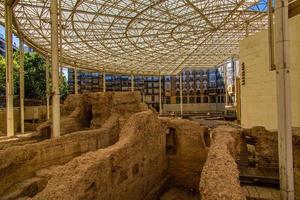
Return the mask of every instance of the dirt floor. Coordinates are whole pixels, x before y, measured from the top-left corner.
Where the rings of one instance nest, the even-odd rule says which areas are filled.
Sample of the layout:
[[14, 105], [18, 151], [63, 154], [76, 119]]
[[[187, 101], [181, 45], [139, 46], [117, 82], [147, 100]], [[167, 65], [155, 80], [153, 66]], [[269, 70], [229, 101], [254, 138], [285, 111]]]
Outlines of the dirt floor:
[[190, 191], [190, 190], [177, 187], [171, 187], [160, 196], [159, 200], [198, 200], [200, 199], [200, 195], [199, 193], [194, 191]]

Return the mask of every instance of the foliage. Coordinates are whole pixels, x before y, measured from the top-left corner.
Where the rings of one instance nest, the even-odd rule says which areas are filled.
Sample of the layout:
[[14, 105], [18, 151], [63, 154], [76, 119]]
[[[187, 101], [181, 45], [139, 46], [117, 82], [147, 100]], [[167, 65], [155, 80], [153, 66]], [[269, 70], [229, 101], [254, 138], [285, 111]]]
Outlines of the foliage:
[[[25, 73], [24, 77], [25, 85], [24, 84], [25, 92], [25, 98], [30, 99], [40, 100], [44, 101], [46, 98], [46, 78], [45, 73], [46, 71], [45, 66], [46, 68], [45, 60], [42, 56], [35, 52], [31, 52], [29, 53], [25, 53], [24, 58], [24, 69]], [[15, 89], [14, 94], [17, 95], [19, 94], [19, 56], [19, 52], [14, 52], [14, 87]], [[0, 95], [5, 95], [5, 59], [0, 55]], [[69, 93], [69, 91], [66, 77], [60, 74], [60, 90], [62, 98], [65, 98]], [[51, 77], [49, 73], [49, 80], [51, 84]], [[49, 66], [49, 72], [51, 72], [51, 67]]]
[[[3, 58], [0, 54], [0, 95], [5, 95], [6, 85], [6, 68], [5, 70], [6, 63], [5, 58]], [[19, 80], [19, 66], [18, 62], [14, 58], [13, 63], [13, 71], [14, 87], [14, 91], [18, 91], [19, 87], [19, 81], [15, 81], [18, 80]], [[15, 58], [15, 55], [14, 57]]]

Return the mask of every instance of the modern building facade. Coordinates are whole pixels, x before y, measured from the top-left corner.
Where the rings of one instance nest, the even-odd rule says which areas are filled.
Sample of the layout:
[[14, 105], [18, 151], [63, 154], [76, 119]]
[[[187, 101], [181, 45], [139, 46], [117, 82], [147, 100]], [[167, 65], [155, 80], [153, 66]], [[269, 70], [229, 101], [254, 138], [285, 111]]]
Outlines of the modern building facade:
[[[186, 69], [181, 72], [182, 78], [182, 101], [184, 108], [184, 112], [204, 112], [219, 111], [223, 112], [225, 109], [225, 104], [232, 105], [235, 103], [235, 85], [236, 65], [237, 61], [230, 59], [222, 64], [214, 68]], [[179, 112], [180, 100], [180, 75], [174, 76], [162, 76], [162, 95], [163, 109], [164, 113]], [[158, 110], [159, 108], [159, 76], [134, 76], [134, 91], [140, 91], [144, 102]], [[103, 91], [103, 74], [100, 72], [94, 72], [78, 71], [78, 93]], [[131, 75], [113, 74], [106, 73], [105, 77], [106, 81], [106, 91], [131, 91]], [[68, 80], [70, 88], [70, 93], [74, 93], [74, 69], [68, 69]], [[227, 75], [227, 79], [224, 79], [225, 75]]]
[[[1, 32], [0, 35], [0, 56], [1, 54], [4, 58], [6, 53], [5, 46], [5, 37]], [[24, 45], [24, 52], [33, 52], [33, 49], [29, 47], [26, 45]], [[19, 47], [16, 41], [14, 41], [12, 47], [13, 47], [13, 51], [17, 51]]]

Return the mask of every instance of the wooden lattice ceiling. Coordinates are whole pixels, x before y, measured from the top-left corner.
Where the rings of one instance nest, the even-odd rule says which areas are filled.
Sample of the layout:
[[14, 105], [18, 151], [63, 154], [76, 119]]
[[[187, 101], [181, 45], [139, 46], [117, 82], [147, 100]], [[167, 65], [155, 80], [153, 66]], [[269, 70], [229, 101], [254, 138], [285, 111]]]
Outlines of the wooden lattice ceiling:
[[[63, 62], [68, 65], [115, 72], [141, 74], [176, 74], [182, 69], [188, 67], [213, 67], [233, 55], [238, 54], [238, 42], [246, 36], [246, 28], [249, 35], [266, 28], [267, 24], [267, 18], [266, 7], [267, 1], [249, 0], [163, 0], [158, 1], [140, 0], [62, 0], [60, 3], [62, 31], [62, 46]], [[28, 43], [41, 52], [49, 56], [51, 46], [50, 11], [50, 0], [20, 0], [14, 3], [13, 14], [15, 28], [20, 31]], [[0, 6], [1, 18], [3, 23], [4, 7], [2, 0]]]

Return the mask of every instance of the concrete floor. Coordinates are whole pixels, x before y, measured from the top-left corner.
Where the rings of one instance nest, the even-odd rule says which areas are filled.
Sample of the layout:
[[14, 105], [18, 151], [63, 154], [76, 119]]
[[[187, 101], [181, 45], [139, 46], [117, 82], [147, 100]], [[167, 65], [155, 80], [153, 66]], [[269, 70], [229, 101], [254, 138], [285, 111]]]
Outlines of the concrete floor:
[[247, 198], [247, 199], [252, 200], [252, 199], [255, 200], [259, 199], [264, 200], [280, 200], [280, 191], [277, 189], [265, 187], [251, 186], [242, 186], [243, 190]]

